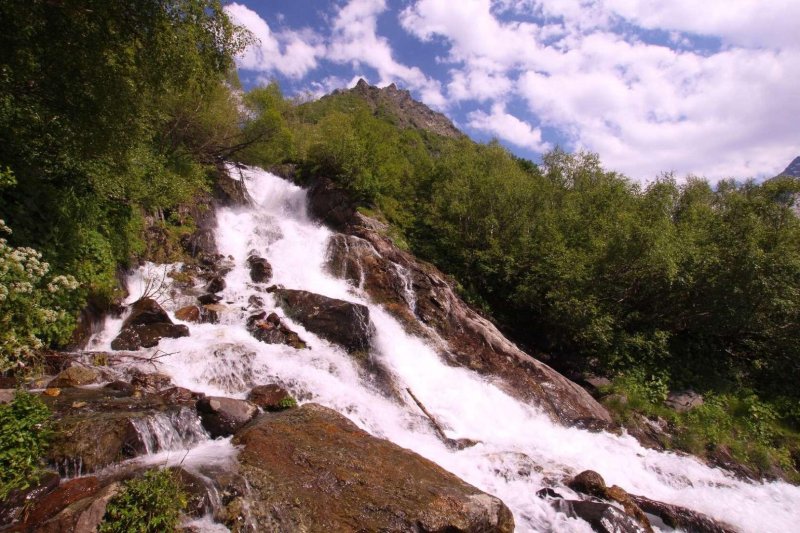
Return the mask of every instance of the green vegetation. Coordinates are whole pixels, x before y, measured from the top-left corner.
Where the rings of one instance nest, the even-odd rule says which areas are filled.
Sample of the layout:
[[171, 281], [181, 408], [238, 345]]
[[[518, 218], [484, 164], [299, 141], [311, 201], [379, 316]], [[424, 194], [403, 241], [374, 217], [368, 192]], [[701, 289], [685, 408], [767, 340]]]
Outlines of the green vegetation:
[[126, 481], [122, 490], [109, 501], [104, 518], [99, 528], [99, 533], [157, 533], [175, 531], [178, 525], [181, 512], [187, 505], [187, 497], [180, 487], [172, 471], [164, 469], [147, 471], [143, 476]]
[[278, 402], [278, 410], [284, 410], [297, 407], [297, 403], [296, 399], [290, 396], [287, 396]]
[[752, 391], [743, 390], [733, 394], [707, 394], [703, 404], [683, 413], [679, 413], [665, 406], [663, 402], [668, 392], [663, 381], [645, 376], [643, 372], [631, 371], [618, 376], [610, 387], [604, 391], [604, 403], [615, 415], [619, 422], [625, 425], [639, 425], [635, 414], [643, 415], [653, 420], [665, 420], [673, 437], [665, 444], [680, 450], [713, 460], [727, 455], [763, 475], [774, 475], [776, 466], [794, 482], [800, 482], [800, 474], [795, 463], [800, 452], [800, 432], [780, 423], [780, 416], [773, 404], [761, 401]]
[[266, 133], [257, 124], [243, 132], [231, 83], [235, 83], [233, 57], [248, 41], [249, 35], [229, 21], [219, 0], [146, 0], [134, 3], [120, 0], [12, 0], [0, 3], [0, 17], [4, 22], [0, 43], [0, 201], [0, 216], [14, 231], [8, 245], [28, 252], [27, 265], [41, 257], [51, 265], [54, 274], [74, 276], [79, 285], [74, 296], [56, 311], [64, 315], [43, 325], [41, 315], [50, 315], [49, 297], [35, 281], [25, 304], [35, 315], [26, 323], [15, 310], [11, 317], [20, 346], [13, 348], [17, 362], [40, 342], [57, 345], [66, 340], [63, 331], [88, 300], [101, 309], [119, 295], [115, 272], [148, 254], [148, 232], [161, 235], [167, 244], [178, 239], [192, 222], [173, 216], [178, 207], [212, 184], [214, 164]]
[[25, 392], [18, 391], [10, 403], [0, 405], [0, 500], [4, 500], [12, 490], [28, 488], [31, 480], [41, 468], [42, 457], [49, 441], [49, 428], [50, 412], [40, 398]]

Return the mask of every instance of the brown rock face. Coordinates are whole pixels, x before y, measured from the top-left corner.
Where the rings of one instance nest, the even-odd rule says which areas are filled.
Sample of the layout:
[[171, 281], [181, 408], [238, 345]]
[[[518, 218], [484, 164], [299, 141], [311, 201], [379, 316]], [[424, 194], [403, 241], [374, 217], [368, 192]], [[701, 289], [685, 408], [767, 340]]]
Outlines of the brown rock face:
[[189, 336], [189, 330], [187, 326], [174, 324], [166, 313], [157, 302], [148, 298], [142, 298], [133, 304], [129, 316], [125, 319], [119, 335], [112, 341], [111, 346], [113, 350], [137, 350], [142, 347], [147, 348], [156, 346], [161, 338], [176, 338]]
[[370, 320], [368, 308], [363, 305], [327, 297], [306, 291], [286, 289], [277, 289], [274, 294], [277, 302], [290, 318], [300, 323], [308, 330], [331, 342], [341, 345], [350, 353], [361, 352], [367, 352], [370, 347], [371, 339], [374, 333], [374, 327]]
[[[513, 515], [500, 500], [482, 492], [431, 462], [394, 444], [371, 436], [334, 411], [314, 404], [275, 414], [266, 414], [235, 436], [234, 443], [243, 447], [239, 456], [240, 472], [250, 484], [252, 493], [247, 502], [232, 501], [230, 508], [246, 505], [252, 519], [265, 531], [301, 531], [316, 532], [347, 531], [512, 532], [514, 527]], [[231, 524], [236, 532], [235, 515]]]
[[[495, 377], [507, 393], [542, 408], [557, 421], [567, 424], [578, 424], [595, 428], [606, 428], [614, 426], [609, 413], [581, 387], [561, 375], [548, 366], [523, 352], [501, 334], [493, 324], [474, 311], [457, 296], [445, 276], [434, 267], [397, 248], [385, 235], [385, 228], [378, 222], [355, 213], [344, 226], [349, 235], [337, 235], [330, 241], [328, 266], [332, 273], [361, 284], [374, 301], [383, 305], [414, 334], [430, 336], [433, 342], [439, 342], [441, 353], [453, 364], [467, 367], [486, 376]], [[444, 343], [438, 341], [422, 325], [432, 329]], [[309, 202], [312, 210], [316, 204]]]
[[247, 321], [247, 329], [256, 339], [267, 344], [285, 344], [293, 347], [296, 349], [305, 349], [307, 346], [297, 333], [288, 328], [280, 319], [276, 313], [270, 313], [268, 316], [266, 312], [262, 311], [249, 317]]

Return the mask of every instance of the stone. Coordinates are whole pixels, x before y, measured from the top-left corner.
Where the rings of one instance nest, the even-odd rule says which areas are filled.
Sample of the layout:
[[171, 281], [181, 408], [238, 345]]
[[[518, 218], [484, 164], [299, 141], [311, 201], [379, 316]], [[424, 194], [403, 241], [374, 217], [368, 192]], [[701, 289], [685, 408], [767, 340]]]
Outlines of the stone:
[[255, 283], [266, 283], [272, 278], [272, 267], [266, 258], [255, 256], [249, 256], [247, 261], [250, 271], [251, 280]]
[[156, 346], [162, 338], [176, 338], [189, 336], [189, 330], [187, 326], [173, 324], [166, 312], [153, 299], [143, 298], [132, 304], [130, 313], [124, 321], [119, 335], [112, 341], [111, 346], [113, 350], [137, 350], [141, 348], [148, 348]]
[[34, 503], [31, 509], [27, 512], [24, 520], [27, 525], [41, 524], [48, 519], [53, 516], [66, 507], [78, 501], [88, 497], [98, 492], [101, 487], [100, 482], [95, 476], [87, 476], [66, 481]]
[[304, 349], [308, 346], [298, 335], [282, 322], [276, 313], [267, 314], [263, 311], [250, 316], [247, 321], [247, 330], [257, 339], [262, 342], [269, 344], [285, 344], [293, 347], [296, 349]]
[[156, 394], [167, 404], [183, 403], [187, 403], [195, 401], [204, 395], [201, 393], [196, 393], [188, 389], [181, 387], [173, 387], [162, 390]]
[[51, 388], [60, 388], [77, 387], [96, 383], [102, 379], [102, 375], [100, 371], [94, 368], [76, 364], [73, 365], [59, 373], [47, 386]]
[[216, 303], [218, 304], [207, 304], [203, 305], [202, 310], [202, 322], [215, 324], [219, 322], [221, 315], [226, 312], [228, 308], [224, 305]]
[[734, 527], [716, 520], [701, 513], [682, 507], [653, 500], [642, 496], [630, 495], [633, 501], [645, 512], [658, 517], [670, 527], [695, 533], [733, 533], [737, 531]]
[[221, 301], [222, 297], [212, 293], [208, 293], [202, 295], [198, 297], [198, 302], [203, 305], [215, 304]]
[[297, 531], [320, 532], [357, 530], [364, 531], [446, 531], [511, 533], [514, 529], [513, 515], [501, 500], [477, 489], [427, 459], [387, 441], [372, 436], [335, 411], [315, 404], [307, 404], [299, 408], [263, 415], [236, 435], [232, 443], [242, 448], [239, 455], [240, 473], [248, 482], [251, 492], [229, 503], [228, 525], [233, 526], [244, 513], [236, 514], [241, 509], [246, 509], [249, 517], [265, 531]]
[[203, 426], [209, 433], [212, 438], [229, 436], [235, 433], [244, 426], [258, 414], [258, 409], [252, 402], [223, 397], [205, 397], [197, 401], [196, 407], [201, 419]]
[[674, 392], [670, 392], [664, 403], [669, 407], [679, 412], [685, 412], [704, 404], [703, 396], [691, 390], [684, 390], [686, 391]]
[[568, 487], [577, 492], [601, 498], [605, 497], [606, 485], [604, 480], [600, 474], [591, 470], [587, 470], [580, 473], [566, 483]]
[[219, 276], [214, 276], [216, 277], [211, 278], [205, 288], [206, 292], [214, 294], [220, 292], [225, 289], [226, 283], [223, 277]]
[[67, 506], [52, 518], [42, 523], [34, 523], [30, 520], [26, 525], [29, 530], [33, 529], [39, 533], [61, 533], [65, 532], [88, 533], [97, 531], [104, 517], [108, 503], [122, 488], [121, 483], [113, 482], [108, 485], [93, 491], [88, 495]]
[[43, 391], [44, 395], [53, 397], [58, 396], [62, 393], [60, 388], [48, 388]]
[[201, 312], [200, 307], [194, 305], [190, 305], [177, 310], [175, 314], [176, 319], [187, 322], [191, 322], [196, 323], [200, 321], [201, 316]]
[[129, 395], [133, 393], [135, 389], [134, 385], [128, 382], [121, 380], [115, 380], [115, 381], [108, 383], [104, 388], [115, 391], [121, 392], [127, 395]]
[[247, 395], [247, 400], [251, 402], [266, 411], [280, 411], [288, 408], [286, 404], [294, 399], [285, 389], [275, 384], [263, 385], [254, 387]]
[[369, 351], [374, 330], [374, 326], [370, 320], [368, 308], [364, 305], [328, 297], [302, 290], [280, 289], [274, 293], [277, 302], [283, 309], [287, 316], [303, 325], [306, 329], [331, 342], [343, 346], [349, 353], [365, 353]]
[[643, 528], [632, 518], [619, 509], [610, 504], [592, 501], [586, 501], [557, 499], [552, 502], [553, 507], [570, 517], [582, 519], [589, 523], [594, 531], [598, 533], [647, 533], [647, 530]]
[[137, 389], [141, 389], [147, 392], [156, 392], [169, 387], [173, 384], [169, 375], [155, 372], [143, 372], [139, 370], [136, 370], [131, 373], [131, 384]]

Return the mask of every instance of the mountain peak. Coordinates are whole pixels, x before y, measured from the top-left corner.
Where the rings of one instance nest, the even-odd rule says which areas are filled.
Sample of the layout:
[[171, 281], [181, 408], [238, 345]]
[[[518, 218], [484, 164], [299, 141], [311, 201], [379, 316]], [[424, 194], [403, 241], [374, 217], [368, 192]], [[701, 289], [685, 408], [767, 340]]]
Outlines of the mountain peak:
[[353, 94], [366, 101], [374, 113], [379, 109], [388, 113], [394, 117], [398, 126], [402, 128], [414, 128], [428, 131], [442, 136], [455, 138], [462, 137], [463, 133], [454, 126], [451, 120], [441, 113], [434, 111], [424, 104], [413, 99], [408, 90], [398, 88], [395, 82], [383, 88], [369, 85], [362, 77], [353, 88], [348, 90], [338, 90], [323, 98], [339, 94]]
[[783, 176], [800, 177], [800, 155], [794, 159], [780, 175]]

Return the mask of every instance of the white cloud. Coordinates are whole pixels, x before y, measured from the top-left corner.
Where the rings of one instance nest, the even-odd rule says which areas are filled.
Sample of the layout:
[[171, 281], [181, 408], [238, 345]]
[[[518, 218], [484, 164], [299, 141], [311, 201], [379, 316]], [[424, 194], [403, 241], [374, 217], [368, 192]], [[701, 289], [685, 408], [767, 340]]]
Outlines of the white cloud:
[[549, 144], [542, 141], [542, 133], [539, 128], [535, 128], [516, 117], [506, 112], [502, 105], [497, 104], [493, 106], [490, 114], [480, 111], [475, 111], [469, 114], [469, 126], [477, 130], [488, 132], [500, 139], [520, 147], [539, 152], [545, 151], [551, 148]]
[[262, 73], [278, 72], [290, 78], [300, 78], [315, 68], [319, 57], [325, 54], [325, 47], [321, 43], [319, 37], [309, 30], [301, 31], [286, 31], [274, 33], [266, 22], [256, 12], [241, 4], [233, 3], [224, 7], [227, 13], [235, 23], [248, 29], [258, 41], [247, 49], [237, 60], [238, 65], [244, 69]]
[[[449, 0], [417, 0], [400, 14], [404, 29], [424, 41], [438, 40], [448, 46], [451, 68], [447, 94], [455, 101], [490, 102], [493, 111], [472, 113], [469, 123], [523, 147], [537, 144], [534, 130], [517, 118], [505, 114], [502, 104], [521, 97], [541, 123], [561, 131], [574, 147], [597, 151], [607, 165], [637, 178], [651, 178], [663, 170], [703, 174], [715, 178], [777, 172], [800, 151], [796, 133], [796, 118], [800, 113], [800, 48], [793, 23], [800, 19], [800, 1], [778, 0], [772, 3], [747, 0], [670, 1], [634, 0], [479, 0], [455, 3]], [[719, 51], [689, 51], [689, 32], [718, 37], [726, 45]], [[667, 41], [664, 46], [645, 43], [631, 27], [664, 30]], [[627, 23], [624, 35], [613, 31], [621, 20]], [[513, 21], [523, 13], [525, 22]]]
[[417, 67], [410, 67], [396, 61], [389, 41], [377, 34], [377, 17], [386, 10], [385, 0], [352, 0], [339, 10], [333, 22], [332, 32], [326, 58], [338, 63], [351, 63], [356, 70], [364, 65], [376, 70], [380, 79], [378, 84], [385, 85], [397, 81], [419, 92], [423, 101], [432, 107], [443, 108], [446, 103], [440, 91], [440, 83], [429, 78]]

